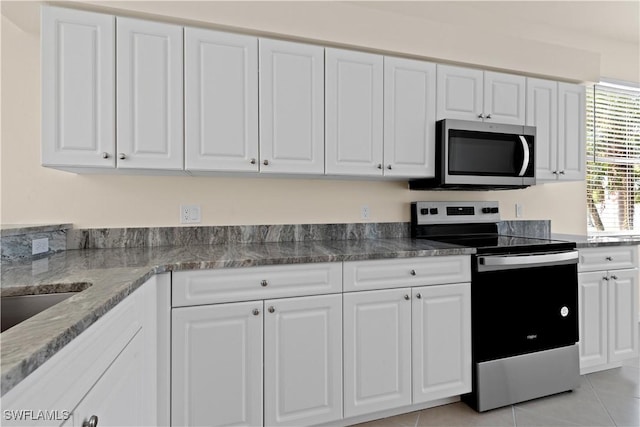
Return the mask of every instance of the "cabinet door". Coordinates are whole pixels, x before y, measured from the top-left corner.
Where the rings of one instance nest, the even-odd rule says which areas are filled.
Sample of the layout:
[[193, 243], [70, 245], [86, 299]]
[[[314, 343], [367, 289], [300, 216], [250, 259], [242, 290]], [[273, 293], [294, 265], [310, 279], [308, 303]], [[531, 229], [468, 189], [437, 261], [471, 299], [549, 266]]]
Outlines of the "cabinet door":
[[589, 273], [580, 273], [578, 277], [579, 287], [579, 330], [580, 368], [582, 369], [607, 363], [607, 326], [608, 320], [606, 272], [597, 271]]
[[348, 293], [343, 295], [344, 353], [344, 416], [349, 417], [409, 405], [411, 401], [411, 289], [399, 289], [352, 293]]
[[609, 362], [615, 362], [631, 358], [638, 357], [638, 272], [635, 268], [631, 270], [609, 271], [608, 296], [608, 338]]
[[585, 92], [584, 86], [564, 83], [558, 83], [558, 136], [559, 140], [558, 165], [558, 172], [560, 180], [585, 180], [586, 161]]
[[141, 20], [117, 17], [117, 112], [118, 168], [154, 169], [179, 170], [183, 168], [183, 29], [179, 26]]
[[260, 99], [260, 172], [268, 173], [324, 174], [324, 48], [319, 46], [265, 39], [259, 39]]
[[273, 426], [286, 425], [294, 426], [321, 424], [342, 419], [342, 296], [337, 294], [333, 295], [271, 300], [265, 301], [264, 344], [265, 398], [265, 425]]
[[483, 70], [478, 70], [437, 64], [437, 120], [446, 119], [457, 119], [482, 121], [483, 109]]
[[42, 28], [41, 32], [42, 54], [42, 164], [46, 166], [84, 166], [110, 168], [115, 168], [115, 20], [113, 16], [76, 10], [42, 6]]
[[484, 74], [484, 110], [485, 121], [500, 123], [519, 125], [525, 125], [525, 108], [526, 78], [522, 76], [485, 71]]
[[471, 391], [471, 290], [469, 283], [413, 288], [412, 312], [413, 404], [466, 393]]
[[330, 174], [355, 175], [382, 175], [383, 137], [383, 57], [379, 55], [336, 49], [326, 48], [325, 94], [326, 112], [325, 173]]
[[258, 172], [258, 39], [254, 37], [185, 27], [185, 170], [241, 171]]
[[263, 373], [262, 369], [263, 333], [262, 301], [181, 308], [172, 310], [172, 375], [171, 424], [177, 426], [198, 425], [221, 426], [249, 426], [262, 425]]
[[553, 181], [557, 180], [558, 134], [558, 82], [531, 78], [527, 78], [527, 89], [526, 126], [536, 126], [535, 148], [536, 152], [536, 180], [545, 181]]
[[123, 426], [130, 425], [141, 426], [150, 425], [145, 418], [143, 399], [145, 399], [144, 386], [142, 373], [145, 367], [143, 331], [139, 331], [118, 356], [74, 410], [73, 417], [74, 426], [80, 427], [94, 415], [98, 417], [99, 426]]
[[421, 177], [433, 177], [435, 173], [435, 132], [436, 64], [400, 58], [384, 57], [384, 176]]

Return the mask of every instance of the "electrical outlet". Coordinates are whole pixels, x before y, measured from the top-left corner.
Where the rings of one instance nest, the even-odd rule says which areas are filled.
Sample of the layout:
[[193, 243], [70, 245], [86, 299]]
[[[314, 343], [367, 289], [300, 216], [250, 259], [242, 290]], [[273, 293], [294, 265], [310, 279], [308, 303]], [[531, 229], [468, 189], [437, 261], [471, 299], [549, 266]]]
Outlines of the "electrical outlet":
[[200, 205], [180, 205], [180, 223], [185, 224], [192, 224], [201, 222], [201, 209]]
[[49, 251], [49, 239], [47, 238], [41, 238], [39, 239], [33, 239], [32, 242], [32, 255], [35, 255], [44, 253]]
[[370, 210], [368, 206], [367, 205], [363, 205], [361, 208], [361, 219], [368, 220], [370, 217]]
[[523, 205], [520, 203], [516, 203], [515, 206], [515, 210], [516, 218], [521, 218], [523, 215]]

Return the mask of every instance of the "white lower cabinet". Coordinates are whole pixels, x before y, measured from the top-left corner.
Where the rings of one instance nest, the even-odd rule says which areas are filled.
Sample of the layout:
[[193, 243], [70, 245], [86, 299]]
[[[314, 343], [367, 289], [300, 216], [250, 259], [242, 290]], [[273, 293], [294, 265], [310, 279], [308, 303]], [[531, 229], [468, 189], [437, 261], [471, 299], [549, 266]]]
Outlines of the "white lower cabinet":
[[345, 417], [351, 417], [458, 395], [471, 391], [471, 356], [470, 283], [444, 285], [350, 293], [344, 294], [344, 333]]
[[201, 425], [262, 425], [262, 397], [263, 386], [262, 377], [263, 301], [191, 307], [174, 309], [172, 313], [172, 426]]
[[344, 368], [345, 418], [394, 408], [411, 404], [411, 288], [396, 289], [351, 293], [344, 294]]
[[[168, 326], [170, 279], [169, 274], [161, 274], [153, 277], [105, 315], [2, 397], [2, 410], [16, 412], [27, 411], [47, 411], [54, 419], [3, 419], [2, 425], [58, 425], [83, 427], [93, 420], [100, 426], [149, 426], [168, 425], [169, 387], [162, 379], [169, 376], [169, 331]], [[73, 297], [65, 302], [73, 303]]]
[[172, 426], [208, 425], [212, 426], [309, 425], [338, 420], [342, 417], [342, 395], [341, 295], [325, 295], [318, 296], [176, 308], [172, 314]]
[[471, 288], [469, 283], [414, 288], [412, 294], [412, 337], [413, 403], [419, 403], [471, 392]]
[[342, 418], [342, 295], [326, 295], [320, 296], [269, 300], [265, 301], [264, 334], [264, 386], [265, 394], [264, 423], [268, 426], [290, 426], [311, 425], [335, 421]]
[[588, 271], [605, 263], [626, 265], [625, 260], [634, 265], [637, 254], [635, 248], [629, 247], [623, 248], [598, 248], [580, 249], [581, 262], [579, 267], [583, 272], [579, 273], [579, 328], [580, 366], [582, 374], [619, 366], [623, 360], [634, 358], [639, 355], [638, 330], [638, 270], [634, 268]]

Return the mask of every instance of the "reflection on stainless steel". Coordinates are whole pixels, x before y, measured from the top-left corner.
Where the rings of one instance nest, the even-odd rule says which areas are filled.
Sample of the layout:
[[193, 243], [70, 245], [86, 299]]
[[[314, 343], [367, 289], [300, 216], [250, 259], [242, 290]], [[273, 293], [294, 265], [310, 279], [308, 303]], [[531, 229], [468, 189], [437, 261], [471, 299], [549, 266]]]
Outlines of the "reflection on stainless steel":
[[0, 333], [30, 318], [52, 306], [76, 294], [76, 292], [63, 292], [59, 293], [32, 295], [14, 296], [0, 298], [0, 308], [1, 314], [0, 327]]

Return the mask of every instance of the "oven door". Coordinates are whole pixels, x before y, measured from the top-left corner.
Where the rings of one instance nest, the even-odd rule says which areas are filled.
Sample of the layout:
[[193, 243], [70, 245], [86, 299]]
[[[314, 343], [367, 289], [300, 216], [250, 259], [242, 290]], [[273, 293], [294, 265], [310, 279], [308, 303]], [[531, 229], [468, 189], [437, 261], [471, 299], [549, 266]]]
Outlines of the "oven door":
[[578, 314], [577, 251], [565, 251], [557, 253], [546, 253], [511, 255], [477, 255], [472, 278], [472, 327], [474, 362], [481, 362], [574, 344], [578, 341]]
[[535, 184], [535, 166], [534, 135], [535, 131], [531, 128], [520, 126], [446, 120], [441, 130], [444, 144], [444, 178], [445, 184], [452, 185], [531, 185]]

